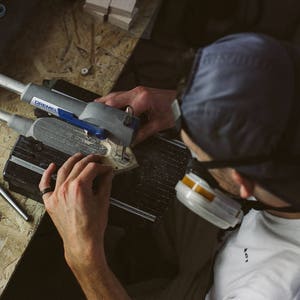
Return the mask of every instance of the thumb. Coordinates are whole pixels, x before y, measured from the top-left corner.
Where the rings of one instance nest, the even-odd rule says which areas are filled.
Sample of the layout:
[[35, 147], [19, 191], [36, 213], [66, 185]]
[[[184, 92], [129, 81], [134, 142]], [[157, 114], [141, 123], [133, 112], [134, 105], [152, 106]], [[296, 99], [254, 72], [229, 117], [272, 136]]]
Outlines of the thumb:
[[157, 124], [152, 122], [150, 122], [146, 124], [138, 130], [136, 137], [134, 141], [134, 145], [135, 145], [143, 141], [149, 137], [153, 135], [159, 131], [159, 128]]

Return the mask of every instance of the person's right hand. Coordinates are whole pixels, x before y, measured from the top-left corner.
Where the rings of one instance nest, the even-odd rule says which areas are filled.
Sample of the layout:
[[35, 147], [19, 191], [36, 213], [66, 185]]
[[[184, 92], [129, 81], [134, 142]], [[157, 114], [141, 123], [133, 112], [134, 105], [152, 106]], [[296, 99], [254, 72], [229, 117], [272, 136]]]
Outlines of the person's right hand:
[[136, 144], [142, 141], [148, 137], [160, 131], [170, 128], [174, 126], [174, 120], [172, 112], [171, 105], [176, 96], [176, 90], [168, 90], [151, 88], [140, 86], [128, 91], [115, 92], [101, 98], [96, 99], [95, 101], [109, 105], [118, 108], [123, 108], [129, 105], [132, 107], [136, 116], [140, 116], [141, 114], [145, 113], [147, 117], [147, 122], [139, 129], [134, 143]]
[[[112, 167], [101, 164], [102, 157], [94, 154], [85, 157], [81, 154], [77, 153], [69, 158], [58, 171], [56, 182], [55, 189], [43, 195], [43, 199], [45, 207], [63, 240], [66, 260], [72, 270], [83, 271], [93, 269], [93, 265], [102, 265], [105, 260], [104, 249], [104, 234], [107, 223], [110, 193], [112, 181]], [[50, 187], [51, 177], [56, 168], [54, 164], [50, 164], [42, 176], [39, 186], [41, 191]]]

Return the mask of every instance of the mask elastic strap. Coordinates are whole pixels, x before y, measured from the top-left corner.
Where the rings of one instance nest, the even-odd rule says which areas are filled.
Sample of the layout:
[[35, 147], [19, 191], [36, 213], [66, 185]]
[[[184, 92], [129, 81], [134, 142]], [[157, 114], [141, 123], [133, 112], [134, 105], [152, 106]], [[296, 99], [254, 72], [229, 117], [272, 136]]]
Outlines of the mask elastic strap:
[[241, 159], [223, 160], [202, 161], [201, 162], [205, 168], [210, 169], [225, 168], [229, 167], [231, 168], [243, 166], [248, 165], [254, 165], [264, 163], [269, 161], [272, 159], [268, 156], [259, 156], [255, 157], [246, 157]]
[[215, 178], [211, 175], [203, 163], [204, 162], [200, 162], [195, 158], [193, 158], [189, 160], [187, 167], [187, 171], [195, 174], [201, 178], [204, 178], [207, 183], [213, 188], [217, 189], [221, 189], [220, 185], [219, 184]]
[[237, 159], [223, 160], [201, 161], [201, 164], [208, 169], [212, 169], [221, 168], [231, 167], [231, 168], [244, 166], [249, 165], [255, 165], [264, 163], [272, 161], [284, 164], [291, 165], [289, 164], [296, 165], [300, 164], [300, 156], [295, 156], [285, 157], [281, 155], [262, 155], [260, 156], [255, 156], [253, 157], [251, 156]]
[[[210, 186], [216, 189], [220, 190], [226, 194], [229, 192], [223, 190], [220, 186], [216, 179], [209, 173], [207, 169], [223, 168], [228, 167], [234, 167], [247, 164], [256, 164], [260, 162], [267, 161], [265, 156], [260, 157], [252, 158], [248, 158], [241, 160], [233, 162], [234, 161], [212, 161], [200, 162], [194, 158], [190, 160], [187, 167], [188, 170], [205, 179]], [[235, 200], [239, 202], [242, 206], [242, 210], [246, 213], [251, 209], [260, 210], [272, 210], [282, 212], [286, 212], [291, 213], [300, 212], [300, 208], [292, 206], [284, 207], [273, 207], [265, 204], [260, 201], [253, 201], [245, 199], [238, 197], [233, 197], [233, 195], [229, 195]]]

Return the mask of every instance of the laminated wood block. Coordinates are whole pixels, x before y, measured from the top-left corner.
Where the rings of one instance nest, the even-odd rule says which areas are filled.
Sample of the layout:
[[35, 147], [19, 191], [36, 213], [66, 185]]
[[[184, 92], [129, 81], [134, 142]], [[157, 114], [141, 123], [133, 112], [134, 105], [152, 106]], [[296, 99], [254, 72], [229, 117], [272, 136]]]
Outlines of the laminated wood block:
[[86, 0], [86, 4], [84, 4], [90, 8], [88, 9], [92, 9], [99, 12], [106, 14], [108, 13], [109, 8], [111, 1], [112, 0]]
[[136, 4], [137, 1], [135, 0], [111, 0], [110, 7], [110, 12], [115, 15], [120, 15], [125, 17], [129, 17], [129, 18], [133, 17], [134, 11]]
[[138, 11], [138, 10], [136, 7], [133, 12], [133, 16], [131, 18], [129, 17], [119, 15], [111, 13], [108, 16], [108, 20], [110, 23], [115, 25], [125, 30], [129, 30], [131, 26], [136, 18]]
[[107, 19], [106, 18], [107, 14], [100, 11], [95, 10], [90, 6], [86, 4], [84, 6], [84, 11], [91, 15], [92, 16], [103, 22]]

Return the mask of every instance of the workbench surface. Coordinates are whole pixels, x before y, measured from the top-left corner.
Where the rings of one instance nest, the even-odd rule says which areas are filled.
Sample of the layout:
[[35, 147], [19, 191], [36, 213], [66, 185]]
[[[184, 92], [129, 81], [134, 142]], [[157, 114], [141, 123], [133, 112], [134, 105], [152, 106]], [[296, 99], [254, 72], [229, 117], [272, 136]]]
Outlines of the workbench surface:
[[[82, 11], [83, 1], [54, 0], [52, 1], [40, 1], [35, 12], [17, 40], [13, 43], [7, 56], [0, 58], [0, 72], [24, 83], [33, 82], [39, 84], [45, 79], [61, 78], [99, 94], [104, 95], [110, 91], [134, 49], [137, 43], [150, 21], [160, 1], [142, 0], [139, 15], [131, 30], [127, 32], [107, 23], [101, 23]], [[0, 202], [0, 295], [2, 294], [24, 252], [37, 229], [45, 212], [43, 205], [15, 193], [11, 193], [16, 200], [32, 218], [31, 222], [25, 222], [1, 197]], [[0, 109], [27, 117], [34, 118], [33, 109], [30, 105], [20, 102], [19, 96], [0, 89]], [[17, 138], [18, 134], [9, 129], [4, 123], [0, 123], [0, 183], [7, 188], [7, 184], [3, 180], [2, 172], [11, 150]], [[91, 74], [84, 76], [80, 75], [81, 68], [91, 68]]]

